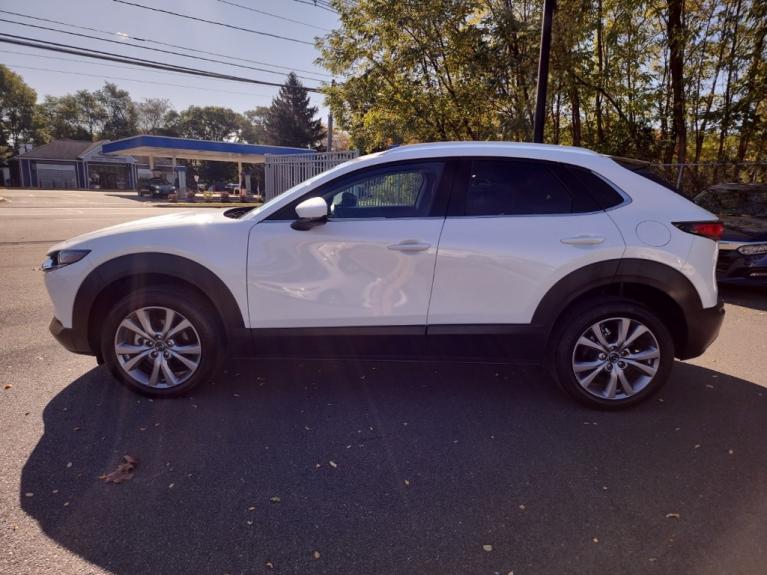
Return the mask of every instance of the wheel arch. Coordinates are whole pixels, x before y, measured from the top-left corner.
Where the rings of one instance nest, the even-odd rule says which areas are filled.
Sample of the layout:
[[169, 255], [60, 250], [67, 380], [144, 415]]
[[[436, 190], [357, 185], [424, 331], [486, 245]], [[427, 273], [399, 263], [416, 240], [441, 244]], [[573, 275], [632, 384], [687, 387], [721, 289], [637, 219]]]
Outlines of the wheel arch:
[[74, 300], [73, 313], [73, 327], [75, 331], [84, 334], [93, 353], [98, 351], [98, 324], [105, 314], [110, 302], [131, 292], [158, 285], [169, 285], [193, 290], [207, 301], [216, 312], [228, 339], [233, 332], [244, 328], [243, 316], [231, 291], [217, 275], [204, 266], [187, 258], [168, 254], [154, 253], [140, 253], [117, 257], [100, 265], [91, 272], [82, 283]]
[[549, 340], [556, 332], [558, 325], [567, 317], [567, 311], [584, 301], [607, 296], [620, 296], [629, 298], [645, 305], [657, 312], [661, 319], [671, 332], [678, 355], [684, 358], [688, 346], [689, 328], [687, 317], [702, 309], [701, 299], [693, 284], [680, 272], [667, 265], [653, 261], [632, 258], [599, 262], [574, 271], [561, 279], [549, 289], [539, 303], [533, 316], [532, 323], [545, 329]]

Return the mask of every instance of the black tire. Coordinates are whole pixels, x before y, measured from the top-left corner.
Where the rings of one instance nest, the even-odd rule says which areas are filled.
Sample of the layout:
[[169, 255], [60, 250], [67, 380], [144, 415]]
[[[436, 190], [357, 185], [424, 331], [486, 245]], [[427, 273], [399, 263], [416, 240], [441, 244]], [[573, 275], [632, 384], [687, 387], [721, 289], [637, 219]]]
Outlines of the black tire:
[[[119, 300], [109, 311], [104, 321], [100, 343], [100, 349], [104, 362], [116, 379], [138, 393], [152, 397], [171, 397], [183, 395], [198, 385], [209, 380], [216, 371], [224, 354], [224, 343], [223, 329], [213, 307], [203, 298], [191, 290], [181, 290], [160, 286], [132, 293]], [[157, 339], [154, 344], [141, 343], [143, 349], [151, 349], [150, 355], [140, 360], [136, 370], [132, 370], [135, 376], [130, 375], [122, 365], [128, 365], [125, 360], [134, 356], [122, 355], [118, 358], [116, 349], [117, 337], [124, 338], [126, 334], [136, 336], [133, 332], [120, 325], [125, 319], [143, 308], [150, 308], [149, 313], [153, 327], [163, 329], [164, 308], [172, 310], [176, 315], [171, 323], [178, 327], [182, 318], [188, 320], [191, 327], [178, 332], [179, 343], [169, 338], [157, 347], [161, 339]], [[149, 364], [154, 368], [154, 358], [157, 354], [156, 349], [164, 349], [168, 369], [179, 366], [185, 377], [178, 377], [179, 383], [174, 385], [165, 374], [165, 369], [161, 369], [157, 384], [151, 387], [145, 382], [137, 381], [136, 376], [149, 373]], [[197, 343], [199, 347], [200, 354], [183, 356], [198, 365], [192, 371], [176, 360], [179, 354], [171, 355], [172, 350], [180, 351], [179, 344], [190, 350]], [[136, 335], [138, 341], [131, 342], [136, 345], [145, 339]], [[141, 322], [133, 321], [139, 327]]]
[[[576, 399], [591, 407], [611, 410], [629, 407], [645, 400], [657, 392], [667, 381], [674, 362], [674, 342], [669, 330], [656, 314], [643, 304], [629, 299], [611, 297], [600, 300], [590, 300], [579, 304], [562, 318], [554, 335], [551, 353], [556, 378], [561, 386]], [[622, 346], [603, 352], [580, 339], [583, 335], [598, 347], [602, 347], [595, 332], [589, 328], [596, 324], [606, 343], [614, 344], [620, 341], [621, 326], [628, 325], [625, 329], [629, 337], [640, 324], [649, 331], [637, 330], [642, 334], [625, 347], [625, 356], [621, 356]], [[657, 349], [657, 358], [633, 360], [629, 358], [655, 354]], [[576, 375], [576, 364], [584, 369], [579, 371], [581, 379]], [[603, 362], [599, 368], [591, 368], [598, 362]], [[609, 397], [612, 384], [613, 398]], [[631, 389], [634, 394], [629, 394], [625, 389]], [[629, 321], [627, 325], [623, 323], [623, 318]], [[654, 369], [654, 375], [647, 374]], [[622, 386], [625, 379], [627, 387]], [[594, 380], [588, 381], [593, 374]]]

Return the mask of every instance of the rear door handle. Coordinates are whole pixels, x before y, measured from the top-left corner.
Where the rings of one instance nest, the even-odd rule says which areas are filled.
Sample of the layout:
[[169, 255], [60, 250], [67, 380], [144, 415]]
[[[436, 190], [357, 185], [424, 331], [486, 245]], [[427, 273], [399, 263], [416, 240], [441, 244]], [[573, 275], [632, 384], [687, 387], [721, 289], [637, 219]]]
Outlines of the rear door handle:
[[605, 237], [590, 235], [580, 235], [572, 237], [560, 239], [561, 243], [571, 245], [582, 246], [593, 245], [597, 245], [602, 243], [605, 241]]
[[395, 244], [388, 245], [388, 249], [396, 251], [406, 252], [410, 253], [424, 251], [430, 248], [431, 244], [423, 242], [416, 240], [403, 240], [402, 242]]

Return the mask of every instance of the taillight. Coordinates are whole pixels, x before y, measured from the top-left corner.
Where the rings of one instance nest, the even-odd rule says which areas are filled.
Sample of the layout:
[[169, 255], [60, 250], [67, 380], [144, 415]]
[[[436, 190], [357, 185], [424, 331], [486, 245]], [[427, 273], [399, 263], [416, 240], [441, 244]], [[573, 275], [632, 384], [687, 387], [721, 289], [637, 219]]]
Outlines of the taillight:
[[712, 222], [674, 222], [674, 225], [682, 231], [707, 238], [717, 242], [721, 239], [724, 229], [724, 224], [721, 222]]

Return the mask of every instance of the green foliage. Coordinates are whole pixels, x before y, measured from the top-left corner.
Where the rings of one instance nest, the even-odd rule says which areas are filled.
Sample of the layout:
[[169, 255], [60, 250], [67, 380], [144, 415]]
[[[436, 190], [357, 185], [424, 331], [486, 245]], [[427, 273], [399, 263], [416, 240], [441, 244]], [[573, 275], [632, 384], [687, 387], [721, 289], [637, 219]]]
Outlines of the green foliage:
[[242, 122], [242, 118], [240, 114], [228, 108], [213, 106], [200, 107], [196, 106], [191, 106], [171, 118], [172, 124], [167, 126], [180, 137], [220, 141], [235, 141], [239, 139]]
[[14, 154], [16, 148], [22, 143], [35, 142], [41, 139], [41, 124], [35, 107], [36, 97], [36, 92], [27, 85], [19, 75], [0, 63], [0, 161]]
[[321, 146], [325, 133], [320, 120], [314, 118], [317, 113], [317, 108], [311, 106], [308, 94], [295, 74], [291, 72], [267, 111], [263, 115], [263, 126], [268, 143], [273, 145], [314, 148]]
[[[580, 145], [604, 152], [669, 162], [674, 159], [730, 161], [763, 160], [767, 157], [767, 3], [759, 0], [698, 0], [684, 3], [679, 0], [558, 0], [554, 23], [545, 138], [547, 142]], [[363, 151], [377, 150], [393, 144], [437, 140], [531, 139], [542, 4], [539, 0], [360, 0], [333, 3], [340, 16], [340, 28], [319, 40], [320, 63], [341, 81], [327, 88], [327, 100], [341, 127], [349, 130], [353, 143]]]

